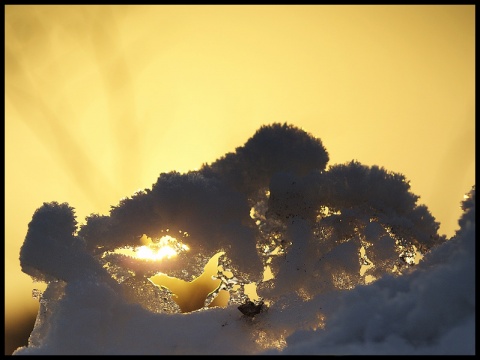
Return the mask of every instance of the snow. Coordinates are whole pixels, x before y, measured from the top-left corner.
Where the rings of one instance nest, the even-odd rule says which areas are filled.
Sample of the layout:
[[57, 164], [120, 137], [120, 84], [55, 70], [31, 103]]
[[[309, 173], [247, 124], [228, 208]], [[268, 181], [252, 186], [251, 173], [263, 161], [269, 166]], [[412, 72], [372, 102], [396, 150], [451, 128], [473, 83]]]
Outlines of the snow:
[[[475, 355], [475, 186], [461, 204], [464, 212], [459, 221], [460, 228], [450, 240], [437, 234], [438, 224], [425, 206], [417, 203], [418, 197], [411, 193], [405, 177], [376, 166], [366, 167], [355, 161], [327, 167], [328, 154], [320, 139], [290, 125], [274, 124], [260, 128], [244, 146], [196, 172], [161, 174], [153, 186], [120, 201], [106, 217], [94, 213], [78, 229], [73, 207], [67, 204], [45, 203], [33, 215], [20, 255], [22, 270], [34, 279], [49, 284], [40, 298], [40, 309], [28, 345], [15, 350], [14, 355], [98, 354], [107, 355], [189, 354], [218, 355], [238, 354], [327, 355]], [[167, 233], [176, 237], [190, 248], [174, 257], [155, 262], [136, 259], [114, 250], [144, 245], [146, 236], [154, 240]], [[178, 290], [167, 289], [157, 283], [166, 275], [177, 278]], [[239, 311], [240, 305], [253, 301], [257, 311], [250, 316]], [[263, 268], [271, 268], [275, 278], [263, 281]], [[220, 263], [212, 269], [205, 266], [214, 257]], [[178, 302], [187, 300], [195, 297], [195, 305]], [[246, 291], [256, 284], [256, 295]]]

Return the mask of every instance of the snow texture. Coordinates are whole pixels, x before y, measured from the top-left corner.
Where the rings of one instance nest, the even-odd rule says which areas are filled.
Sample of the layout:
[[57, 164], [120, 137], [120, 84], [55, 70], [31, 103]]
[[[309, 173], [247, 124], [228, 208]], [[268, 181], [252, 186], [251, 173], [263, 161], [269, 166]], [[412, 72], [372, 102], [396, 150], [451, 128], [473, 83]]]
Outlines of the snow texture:
[[[272, 124], [261, 128], [241, 147], [197, 171], [162, 173], [151, 187], [123, 199], [106, 215], [92, 214], [78, 228], [73, 207], [66, 203], [46, 202], [33, 214], [20, 254], [21, 269], [33, 279], [49, 284], [40, 297], [39, 313], [27, 346], [17, 349], [13, 355], [81, 354], [90, 355], [229, 354], [418, 355], [475, 355], [475, 185], [461, 204], [463, 211], [456, 234], [450, 240], [437, 233], [440, 225], [413, 193], [405, 176], [377, 166], [365, 166], [355, 160], [327, 167], [329, 156], [320, 139], [292, 125]], [[222, 285], [207, 296], [203, 305], [192, 311], [182, 312], [171, 289], [155, 285], [148, 279], [160, 274], [176, 277], [194, 289], [192, 280], [202, 274], [207, 263], [216, 254], [219, 259], [218, 274], [212, 278]], [[156, 262], [137, 259], [114, 251], [124, 248], [141, 246], [145, 238], [157, 239], [166, 234], [173, 234], [190, 248], [176, 257]], [[255, 283], [258, 299], [249, 299], [244, 285]], [[273, 273], [273, 279], [263, 280], [266, 266]], [[249, 304], [255, 312], [238, 311], [242, 304]], [[222, 305], [218, 299], [228, 293], [230, 300]]]

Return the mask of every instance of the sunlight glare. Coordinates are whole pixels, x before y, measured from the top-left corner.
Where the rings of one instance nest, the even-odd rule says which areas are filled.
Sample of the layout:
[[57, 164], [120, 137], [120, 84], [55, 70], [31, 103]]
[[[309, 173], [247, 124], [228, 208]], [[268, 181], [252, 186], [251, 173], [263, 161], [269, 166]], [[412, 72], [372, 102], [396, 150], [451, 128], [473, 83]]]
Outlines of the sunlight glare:
[[173, 248], [168, 245], [164, 245], [164, 246], [157, 248], [147, 246], [143, 246], [139, 247], [136, 251], [136, 258], [155, 260], [154, 261], [160, 260], [164, 258], [170, 258], [176, 256], [177, 252]]
[[155, 261], [159, 261], [165, 258], [169, 259], [177, 256], [181, 252], [189, 250], [189, 247], [170, 235], [166, 235], [162, 237], [157, 241], [152, 241], [152, 239], [144, 234], [140, 240], [143, 245], [140, 246], [133, 249], [118, 249], [114, 252], [134, 257], [134, 258]]

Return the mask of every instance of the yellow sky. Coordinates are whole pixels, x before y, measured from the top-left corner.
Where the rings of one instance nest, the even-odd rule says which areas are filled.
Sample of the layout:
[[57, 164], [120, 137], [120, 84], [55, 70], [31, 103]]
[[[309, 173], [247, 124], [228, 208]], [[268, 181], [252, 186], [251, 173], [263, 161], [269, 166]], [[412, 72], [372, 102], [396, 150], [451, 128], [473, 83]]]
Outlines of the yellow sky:
[[380, 165], [389, 170], [403, 173], [411, 182], [413, 191], [441, 224], [440, 232], [452, 236], [457, 226], [461, 200], [474, 184], [475, 104], [475, 6], [329, 6], [323, 5], [301, 6], [192, 6], [21, 6], [7, 5], [5, 9], [5, 73], [6, 77], [5, 114], [5, 297], [7, 318], [37, 304], [31, 298], [32, 280], [20, 270], [18, 256], [32, 213], [46, 201], [67, 202], [75, 208], [80, 223], [92, 212], [107, 214], [110, 206], [139, 189], [150, 188], [161, 172], [194, 170], [241, 146], [262, 125], [274, 122], [289, 122], [321, 138], [330, 155], [330, 165], [355, 159], [366, 165]]

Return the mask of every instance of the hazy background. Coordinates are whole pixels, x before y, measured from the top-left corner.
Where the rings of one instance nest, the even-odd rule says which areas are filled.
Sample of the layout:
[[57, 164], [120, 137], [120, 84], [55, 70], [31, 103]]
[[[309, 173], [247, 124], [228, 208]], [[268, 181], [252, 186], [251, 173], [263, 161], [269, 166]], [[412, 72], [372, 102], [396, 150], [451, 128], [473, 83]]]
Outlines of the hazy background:
[[441, 224], [440, 231], [450, 237], [457, 228], [461, 200], [475, 182], [475, 9], [474, 5], [354, 6], [279, 6], [205, 6], [92, 6], [28, 6], [6, 5], [5, 10], [5, 306], [6, 354], [10, 337], [24, 321], [29, 328], [39, 303], [32, 298], [32, 289], [39, 286], [21, 272], [18, 255], [33, 213], [46, 201], [67, 202], [74, 207], [80, 224], [89, 213], [107, 214], [110, 206], [139, 189], [150, 188], [161, 172], [194, 170], [241, 146], [262, 124], [286, 121], [320, 137], [330, 156], [330, 165], [355, 159], [366, 165], [377, 165], [407, 175], [413, 190]]

